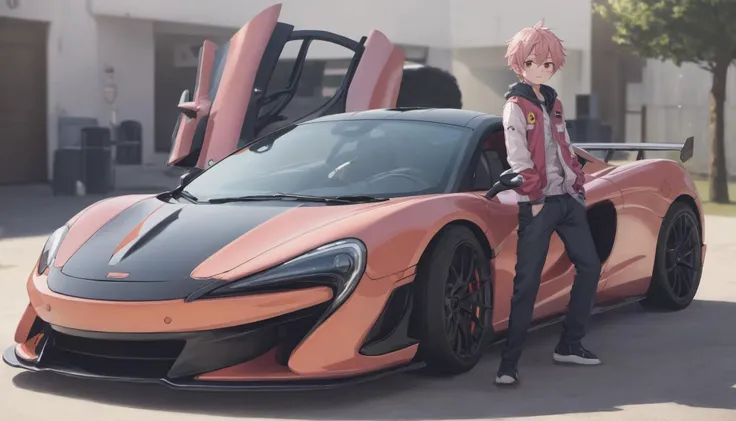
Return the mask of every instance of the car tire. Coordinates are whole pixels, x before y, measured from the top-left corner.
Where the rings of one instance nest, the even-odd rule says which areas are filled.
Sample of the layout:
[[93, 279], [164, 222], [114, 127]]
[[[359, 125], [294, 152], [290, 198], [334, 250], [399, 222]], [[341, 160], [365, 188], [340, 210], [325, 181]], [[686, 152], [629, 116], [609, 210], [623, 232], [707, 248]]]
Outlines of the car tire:
[[[469, 371], [476, 365], [493, 339], [492, 314], [493, 292], [489, 259], [475, 236], [468, 228], [460, 226], [450, 226], [444, 230], [425, 253], [418, 267], [417, 278], [416, 310], [414, 324], [417, 328], [419, 340], [419, 358], [425, 362], [429, 372], [441, 375], [455, 375]], [[475, 272], [466, 289], [459, 280], [462, 276], [457, 276], [460, 261], [468, 265], [467, 261], [461, 261], [463, 254], [472, 259], [477, 270], [466, 269], [468, 273]], [[471, 345], [464, 350], [457, 351], [456, 345], [469, 333], [468, 337], [472, 338]], [[461, 300], [464, 295], [473, 296], [470, 300]], [[458, 294], [452, 295], [454, 290], [458, 290]], [[475, 322], [482, 322], [482, 326]]]
[[671, 206], [664, 218], [660, 230], [657, 243], [652, 279], [646, 297], [641, 303], [646, 307], [673, 311], [682, 310], [691, 304], [698, 289], [702, 273], [702, 233], [698, 216], [689, 205], [682, 202], [675, 202]]

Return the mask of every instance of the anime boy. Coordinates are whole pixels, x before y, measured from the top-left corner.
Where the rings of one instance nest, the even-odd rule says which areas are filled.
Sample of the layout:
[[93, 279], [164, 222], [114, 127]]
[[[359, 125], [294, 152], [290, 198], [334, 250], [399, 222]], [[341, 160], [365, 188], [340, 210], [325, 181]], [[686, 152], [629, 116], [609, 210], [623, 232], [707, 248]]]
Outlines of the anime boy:
[[507, 57], [509, 66], [522, 81], [510, 86], [503, 111], [503, 122], [509, 164], [514, 171], [523, 175], [524, 183], [518, 188], [519, 214], [517, 261], [507, 338], [496, 380], [497, 385], [515, 385], [518, 381], [518, 364], [528, 328], [530, 324], [552, 233], [557, 232], [565, 245], [566, 251], [576, 270], [568, 311], [561, 338], [553, 353], [555, 362], [588, 365], [596, 365], [601, 363], [597, 356], [583, 347], [581, 341], [586, 333], [600, 276], [601, 266], [586, 218], [584, 174], [571, 145], [565, 122], [562, 105], [554, 89], [544, 84], [565, 64], [565, 52], [561, 40], [547, 28], [542, 20], [532, 27], [522, 29], [508, 43]]

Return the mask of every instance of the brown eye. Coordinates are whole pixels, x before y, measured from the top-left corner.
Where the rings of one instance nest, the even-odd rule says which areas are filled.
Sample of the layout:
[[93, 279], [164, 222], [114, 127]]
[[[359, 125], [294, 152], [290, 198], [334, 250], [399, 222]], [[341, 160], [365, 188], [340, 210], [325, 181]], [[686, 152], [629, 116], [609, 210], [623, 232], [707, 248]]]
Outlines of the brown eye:
[[526, 60], [525, 65], [527, 68], [531, 67], [531, 66], [533, 62], [531, 61], [527, 61]]
[[546, 69], [553, 68], [553, 63], [549, 62], [545, 62], [547, 63], [544, 63], [544, 68]]

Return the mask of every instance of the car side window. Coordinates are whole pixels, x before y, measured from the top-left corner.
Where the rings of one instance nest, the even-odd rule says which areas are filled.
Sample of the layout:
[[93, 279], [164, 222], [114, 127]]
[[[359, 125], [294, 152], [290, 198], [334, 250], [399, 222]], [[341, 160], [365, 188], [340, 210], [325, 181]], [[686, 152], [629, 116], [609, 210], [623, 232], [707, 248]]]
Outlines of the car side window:
[[491, 166], [488, 161], [486, 154], [482, 150], [480, 151], [473, 177], [472, 191], [483, 191], [488, 190], [492, 187], [493, 183], [492, 181]]
[[497, 151], [493, 150], [484, 150], [483, 155], [488, 163], [489, 167], [490, 181], [491, 179], [491, 186], [500, 180], [500, 176], [506, 168], [504, 166], [504, 161], [499, 155]]

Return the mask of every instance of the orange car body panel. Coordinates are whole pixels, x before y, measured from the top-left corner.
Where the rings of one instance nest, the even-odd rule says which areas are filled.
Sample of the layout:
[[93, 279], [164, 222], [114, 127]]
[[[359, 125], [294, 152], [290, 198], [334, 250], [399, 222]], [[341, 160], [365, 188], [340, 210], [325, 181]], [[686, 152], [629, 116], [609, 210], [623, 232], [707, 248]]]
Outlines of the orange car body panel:
[[607, 177], [615, 182], [622, 192], [624, 203], [617, 211], [619, 219], [618, 226], [627, 228], [618, 230], [616, 242], [608, 265], [612, 273], [602, 294], [603, 299], [609, 300], [624, 296], [645, 294], [649, 286], [654, 263], [653, 251], [656, 245], [662, 220], [673, 202], [680, 197], [687, 197], [695, 203], [700, 218], [701, 236], [705, 235], [705, 223], [703, 214], [700, 210], [702, 205], [692, 180], [681, 164], [668, 160], [643, 160], [620, 165], [607, 172]]
[[[200, 380], [224, 381], [308, 379], [352, 376], [406, 363], [415, 357], [417, 345], [379, 356], [361, 355], [356, 346], [363, 341], [378, 318], [392, 291], [405, 283], [414, 282], [416, 266], [429, 241], [447, 224], [460, 222], [475, 225], [486, 237], [493, 251], [494, 297], [493, 325], [496, 331], [503, 331], [507, 326], [516, 255], [517, 206], [512, 192], [503, 192], [489, 202], [481, 193], [463, 193], [392, 199], [387, 202], [328, 207], [298, 207], [285, 211], [236, 239], [206, 260], [191, 273], [193, 277], [231, 281], [267, 269], [327, 243], [349, 237], [362, 239], [370, 253], [366, 272], [356, 289], [341, 307], [293, 351], [287, 367], [276, 364], [270, 353], [248, 362], [198, 376]], [[27, 334], [36, 315], [48, 322], [71, 328], [104, 332], [180, 332], [234, 326], [266, 319], [329, 301], [333, 295], [330, 289], [320, 287], [304, 290], [205, 300], [186, 303], [182, 300], [151, 302], [105, 302], [62, 296], [49, 290], [44, 275], [37, 275], [34, 270], [27, 283], [31, 301], [22, 318], [15, 335], [18, 352], [33, 357]], [[597, 301], [606, 301], [645, 294], [652, 273], [654, 249], [660, 224], [669, 204], [681, 195], [688, 195], [700, 206], [694, 187], [680, 166], [670, 161], [641, 161], [614, 167], [598, 162], [588, 167], [586, 186], [589, 206], [608, 200], [617, 208], [619, 221], [612, 253], [603, 266]], [[554, 234], [544, 268], [534, 318], [538, 320], [565, 311], [575, 269], [567, 257], [561, 240]], [[147, 196], [124, 196], [99, 202], [77, 217], [60, 249], [57, 268], [88, 238], [108, 220]]]
[[378, 318], [393, 289], [414, 280], [414, 276], [401, 279], [399, 274], [378, 280], [366, 280], [360, 283], [349, 300], [338, 309], [335, 314], [320, 325], [310, 335], [309, 340], [302, 342], [293, 352], [289, 361], [289, 368], [294, 372], [302, 375], [323, 377], [330, 375], [340, 377], [378, 370], [410, 361], [415, 355], [418, 345], [414, 345], [397, 351], [378, 356], [362, 356], [354, 344], [361, 344]]
[[272, 356], [266, 355], [260, 359], [251, 361], [228, 368], [199, 376], [199, 380], [213, 380], [238, 381], [245, 378], [253, 381], [306, 378], [336, 378], [357, 375], [407, 363], [416, 355], [418, 344], [379, 356], [366, 356], [359, 353], [355, 346], [363, 341], [379, 316], [388, 297], [395, 288], [413, 281], [413, 274], [402, 278], [403, 273], [378, 280], [363, 279], [349, 299], [328, 319], [309, 335], [309, 340], [302, 342], [293, 352], [289, 361], [288, 368], [275, 365]]
[[257, 71], [269, 40], [277, 23], [282, 5], [277, 3], [261, 12], [252, 19], [231, 38], [228, 54], [217, 94], [209, 112], [211, 116], [205, 133], [202, 149], [197, 164], [198, 168], [206, 168], [219, 161], [237, 149], [244, 117], [250, 101]]
[[32, 304], [29, 303], [24, 311], [18, 324], [15, 332], [14, 339], [16, 343], [23, 343], [28, 339], [29, 333], [34, 322], [37, 316]]
[[329, 301], [332, 297], [332, 290], [326, 287], [317, 287], [299, 290], [207, 300], [199, 300], [189, 303], [179, 300], [131, 302], [103, 301], [83, 299], [58, 294], [50, 290], [47, 284], [46, 275], [37, 275], [34, 271], [29, 278], [27, 288], [33, 311], [45, 322], [63, 327], [98, 332], [129, 333], [152, 333], [201, 331], [241, 325], [256, 322], [299, 310]]

